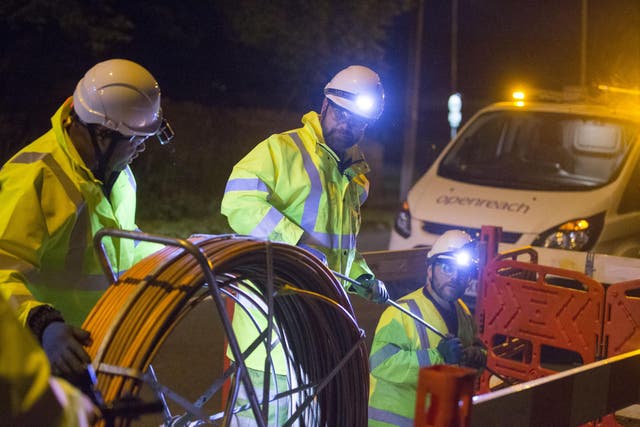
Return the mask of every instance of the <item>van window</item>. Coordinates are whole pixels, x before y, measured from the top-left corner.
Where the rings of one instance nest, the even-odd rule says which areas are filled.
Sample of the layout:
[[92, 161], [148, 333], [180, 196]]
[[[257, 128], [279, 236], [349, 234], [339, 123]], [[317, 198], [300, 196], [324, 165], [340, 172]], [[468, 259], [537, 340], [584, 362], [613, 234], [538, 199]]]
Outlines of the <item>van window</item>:
[[472, 122], [459, 137], [443, 159], [437, 173], [443, 177], [469, 183], [488, 186], [532, 190], [563, 191], [590, 190], [614, 181], [626, 159], [631, 144], [638, 136], [640, 125], [633, 123], [598, 117], [531, 111], [503, 111], [485, 113]]

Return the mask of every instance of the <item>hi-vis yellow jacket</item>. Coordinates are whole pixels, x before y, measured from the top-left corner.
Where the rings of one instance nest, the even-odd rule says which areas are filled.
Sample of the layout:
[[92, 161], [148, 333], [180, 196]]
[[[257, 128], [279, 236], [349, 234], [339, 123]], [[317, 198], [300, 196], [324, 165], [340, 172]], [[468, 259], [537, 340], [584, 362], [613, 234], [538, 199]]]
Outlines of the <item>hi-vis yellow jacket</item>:
[[[369, 184], [364, 175], [369, 169], [358, 149], [352, 152], [351, 166], [340, 172], [338, 156], [325, 144], [318, 114], [310, 111], [302, 119], [303, 127], [285, 133], [273, 135], [260, 143], [235, 165], [226, 187], [221, 209], [235, 232], [295, 245], [303, 238], [306, 244], [324, 253], [330, 268], [353, 278], [371, 272], [364, 259], [356, 250], [356, 239], [361, 223], [360, 206], [366, 200]], [[246, 349], [259, 334], [249, 315], [253, 316], [263, 329], [267, 321], [256, 309], [250, 309], [250, 314], [236, 308], [233, 318], [233, 327], [242, 350]], [[263, 371], [266, 352], [261, 345], [246, 362], [249, 368]], [[274, 365], [278, 374], [286, 374], [282, 345], [278, 344], [274, 349]]]
[[356, 240], [361, 224], [360, 207], [367, 197], [369, 184], [364, 175], [369, 169], [359, 149], [352, 153], [351, 165], [341, 172], [337, 155], [327, 146], [324, 140], [318, 114], [310, 111], [302, 119], [304, 127], [272, 136], [260, 143], [246, 156], [236, 164], [227, 183], [221, 209], [235, 232], [296, 245], [302, 237], [304, 243], [324, 253], [331, 269], [354, 278], [366, 273], [372, 274], [364, 259], [356, 250]]
[[0, 414], [4, 417], [0, 421], [0, 425], [40, 425], [69, 427], [86, 424], [86, 419], [82, 420], [78, 417], [84, 407], [80, 391], [72, 387], [63, 380], [51, 378], [49, 362], [46, 355], [31, 333], [20, 324], [8, 302], [0, 294], [0, 383], [2, 387], [0, 394]]
[[[0, 169], [0, 293], [15, 306], [20, 321], [25, 325], [30, 310], [44, 303], [52, 305], [61, 312], [67, 322], [79, 326], [109, 284], [103, 273], [92, 245], [92, 239], [96, 232], [104, 227], [135, 230], [136, 184], [132, 172], [128, 167], [121, 173], [113, 187], [109, 200], [102, 194], [101, 183], [86, 166], [70, 140], [65, 126], [73, 109], [70, 97], [52, 117], [52, 129], [20, 151]], [[154, 245], [140, 245], [137, 249], [134, 240], [105, 238], [103, 242], [114, 272], [121, 273], [158, 247]]]
[[[445, 363], [443, 358], [436, 348], [441, 338], [421, 324], [393, 307], [389, 307], [383, 313], [379, 321], [372, 344], [370, 356], [370, 369], [369, 426], [402, 426], [413, 427], [414, 419], [418, 374], [421, 367]], [[449, 332], [445, 322], [435, 306], [423, 293], [423, 287], [403, 297], [398, 303], [430, 324], [443, 333]], [[458, 299], [455, 303], [458, 322], [458, 336], [465, 348], [473, 344], [475, 335], [475, 325], [471, 314], [462, 301]]]

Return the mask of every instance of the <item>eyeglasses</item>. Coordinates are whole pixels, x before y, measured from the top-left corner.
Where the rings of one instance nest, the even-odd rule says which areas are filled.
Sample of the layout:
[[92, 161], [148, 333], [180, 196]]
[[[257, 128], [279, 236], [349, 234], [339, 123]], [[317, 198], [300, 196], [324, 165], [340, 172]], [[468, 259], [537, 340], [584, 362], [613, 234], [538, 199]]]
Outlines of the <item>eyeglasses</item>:
[[450, 277], [456, 275], [456, 274], [461, 277], [474, 277], [477, 273], [477, 267], [473, 264], [466, 266], [462, 266], [454, 260], [437, 260], [436, 263], [442, 273]]
[[[151, 135], [125, 135], [117, 131], [109, 129], [105, 127], [97, 125], [91, 125], [95, 127], [96, 131], [102, 138], [110, 138], [113, 140], [127, 140], [131, 143], [135, 143], [139, 145], [146, 141]], [[156, 133], [154, 134], [162, 145], [169, 143], [173, 139], [175, 135], [171, 127], [167, 121], [163, 119], [160, 127]]]
[[134, 144], [139, 145], [146, 141], [150, 137], [147, 135], [125, 135], [117, 131], [112, 130], [105, 128], [97, 127], [97, 134], [104, 138], [108, 138], [112, 140], [127, 140], [131, 143], [136, 143]]
[[365, 128], [370, 122], [368, 119], [361, 117], [341, 107], [332, 101], [329, 101], [329, 103], [334, 120], [348, 124], [354, 128], [359, 129]]

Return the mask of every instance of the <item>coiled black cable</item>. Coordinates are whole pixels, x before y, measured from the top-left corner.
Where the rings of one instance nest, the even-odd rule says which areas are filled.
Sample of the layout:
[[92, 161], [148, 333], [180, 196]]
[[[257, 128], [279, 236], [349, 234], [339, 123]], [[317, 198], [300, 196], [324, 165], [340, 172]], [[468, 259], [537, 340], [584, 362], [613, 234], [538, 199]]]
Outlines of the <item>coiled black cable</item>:
[[[274, 330], [280, 336], [290, 367], [288, 374], [302, 390], [294, 392], [297, 407], [292, 408], [293, 421], [303, 425], [334, 426], [365, 426], [367, 422], [367, 406], [369, 386], [368, 357], [362, 330], [358, 326], [349, 299], [339, 282], [327, 267], [309, 253], [294, 246], [238, 236], [195, 236], [188, 240], [199, 247], [211, 262], [218, 286], [225, 292], [235, 292], [242, 284], [250, 283], [255, 291], [252, 296], [268, 306], [267, 290], [271, 279], [274, 287], [273, 308]], [[202, 267], [187, 251], [178, 247], [167, 247], [136, 264], [107, 290], [82, 326], [92, 333], [94, 343], [88, 350], [98, 371], [98, 386], [106, 401], [138, 393], [141, 386], [140, 379], [123, 377], [102, 372], [99, 364], [113, 365], [145, 372], [160, 346], [182, 318], [208, 295]], [[128, 425], [130, 420], [120, 420], [120, 425]]]

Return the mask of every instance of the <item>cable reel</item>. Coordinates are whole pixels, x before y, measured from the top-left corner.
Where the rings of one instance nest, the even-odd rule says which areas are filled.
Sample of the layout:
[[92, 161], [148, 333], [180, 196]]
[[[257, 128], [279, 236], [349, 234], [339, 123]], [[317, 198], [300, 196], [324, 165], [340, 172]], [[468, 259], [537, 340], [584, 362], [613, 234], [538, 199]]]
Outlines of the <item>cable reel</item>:
[[[240, 412], [248, 414], [256, 425], [328, 425], [367, 426], [368, 356], [363, 332], [358, 326], [347, 294], [331, 271], [313, 256], [295, 246], [236, 235], [195, 235], [187, 239], [175, 239], [136, 232], [104, 229], [97, 233], [94, 243], [105, 271], [113, 283], [98, 302], [82, 326], [92, 334], [93, 343], [88, 349], [97, 378], [96, 386], [105, 402], [117, 402], [150, 393], [162, 403], [162, 421], [164, 426], [215, 424], [232, 426]], [[204, 364], [212, 367], [211, 372], [189, 372], [191, 387], [179, 390], [165, 380], [166, 376], [153, 364], [162, 346], [178, 325], [196, 310], [212, 310], [217, 322], [200, 326], [207, 329], [205, 333], [222, 335], [228, 344], [229, 364], [222, 370], [222, 359], [205, 358]], [[164, 244], [164, 248], [144, 259], [116, 279], [100, 241], [105, 236], [133, 239]], [[170, 367], [174, 369], [196, 366], [197, 353], [185, 348], [184, 367]], [[131, 425], [131, 416], [121, 416], [109, 421], [116, 425]], [[239, 331], [235, 321], [245, 318], [245, 327]], [[195, 340], [203, 332], [189, 331]]]

